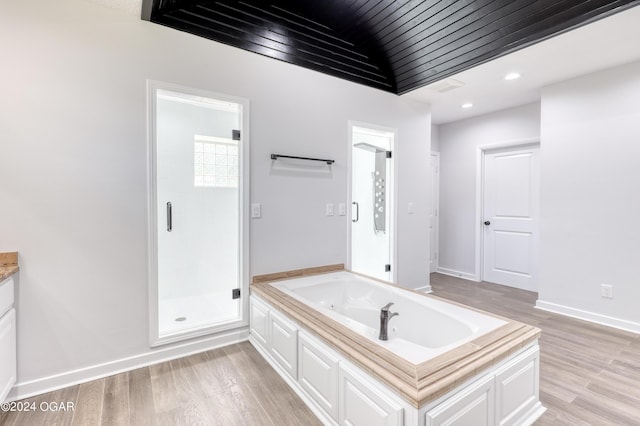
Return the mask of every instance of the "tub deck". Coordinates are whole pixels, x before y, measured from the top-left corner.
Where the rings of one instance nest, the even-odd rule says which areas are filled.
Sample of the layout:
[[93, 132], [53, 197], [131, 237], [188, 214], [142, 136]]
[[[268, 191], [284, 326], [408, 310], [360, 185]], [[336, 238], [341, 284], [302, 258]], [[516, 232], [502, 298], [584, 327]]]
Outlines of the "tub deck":
[[254, 277], [250, 291], [288, 315], [302, 326], [322, 339], [339, 351], [357, 365], [395, 390], [417, 409], [450, 391], [484, 370], [520, 350], [539, 337], [540, 332], [538, 328], [430, 295], [409, 290], [420, 297], [429, 297], [504, 320], [506, 324], [492, 331], [433, 358], [417, 364], [408, 361], [318, 311], [311, 309], [300, 301], [269, 284], [270, 282], [329, 272], [344, 270], [344, 265], [331, 265], [318, 268], [312, 268]]

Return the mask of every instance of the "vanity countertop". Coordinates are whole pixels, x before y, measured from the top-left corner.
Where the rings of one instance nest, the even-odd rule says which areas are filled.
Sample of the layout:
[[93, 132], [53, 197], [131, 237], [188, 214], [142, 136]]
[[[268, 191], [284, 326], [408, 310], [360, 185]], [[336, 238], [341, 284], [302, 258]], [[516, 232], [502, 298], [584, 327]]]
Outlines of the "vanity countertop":
[[19, 271], [18, 260], [18, 252], [6, 252], [4, 253], [0, 253], [0, 282], [10, 277]]

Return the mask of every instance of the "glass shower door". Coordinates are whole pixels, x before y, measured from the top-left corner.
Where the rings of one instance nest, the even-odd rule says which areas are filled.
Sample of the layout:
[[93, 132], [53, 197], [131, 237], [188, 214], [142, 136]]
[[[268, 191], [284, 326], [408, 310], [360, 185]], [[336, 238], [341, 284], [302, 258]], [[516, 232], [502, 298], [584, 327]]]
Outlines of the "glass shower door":
[[230, 327], [242, 319], [240, 291], [242, 278], [241, 231], [242, 141], [240, 137], [242, 114], [242, 104], [174, 91], [158, 89], [156, 93], [156, 122], [155, 141], [156, 177], [157, 304], [158, 340], [182, 335], [189, 337]]
[[394, 133], [358, 127], [352, 127], [352, 174], [351, 181], [352, 203], [351, 246], [351, 270], [386, 281], [392, 281], [391, 260], [392, 223], [390, 219], [392, 214], [391, 207], [392, 190], [391, 149]]

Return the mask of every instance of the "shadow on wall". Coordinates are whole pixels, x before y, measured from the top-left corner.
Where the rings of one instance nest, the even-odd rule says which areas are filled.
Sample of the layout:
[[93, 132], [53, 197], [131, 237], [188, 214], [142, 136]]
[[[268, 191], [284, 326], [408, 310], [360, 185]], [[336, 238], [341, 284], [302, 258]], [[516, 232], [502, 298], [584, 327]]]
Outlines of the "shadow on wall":
[[327, 179], [333, 179], [333, 165], [330, 165], [325, 162], [290, 158], [279, 158], [271, 161], [270, 175], [294, 177], [311, 177]]

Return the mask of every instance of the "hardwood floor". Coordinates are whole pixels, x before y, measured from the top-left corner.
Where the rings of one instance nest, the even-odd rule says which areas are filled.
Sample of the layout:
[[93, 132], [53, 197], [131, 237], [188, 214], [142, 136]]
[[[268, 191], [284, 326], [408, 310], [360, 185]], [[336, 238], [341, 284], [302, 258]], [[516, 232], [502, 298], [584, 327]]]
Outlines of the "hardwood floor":
[[[321, 424], [312, 413], [248, 342], [238, 344], [67, 388], [25, 400], [37, 406], [53, 402], [73, 402], [75, 411], [0, 412], [0, 426], [73, 425], [305, 425]], [[432, 274], [431, 283], [436, 295], [530, 324], [541, 328], [541, 400], [548, 410], [535, 425], [640, 425], [640, 335], [593, 324], [534, 309], [537, 294], [488, 283], [476, 283], [439, 274]]]
[[[79, 426], [108, 425], [128, 426], [159, 425], [175, 426], [182, 425], [292, 425], [321, 425], [316, 417], [248, 342], [244, 342], [184, 358], [167, 362], [52, 392], [22, 401], [35, 404], [36, 410], [29, 412], [0, 412], [0, 425], [5, 426], [75, 425]], [[40, 411], [39, 406], [52, 402], [73, 402], [75, 411]]]
[[538, 294], [485, 282], [477, 283], [439, 274], [431, 274], [431, 284], [435, 295], [507, 317], [539, 327], [543, 332], [540, 340], [541, 358], [540, 397], [547, 411], [535, 424], [540, 426], [579, 425], [640, 425], [640, 335], [590, 323], [533, 308]]

